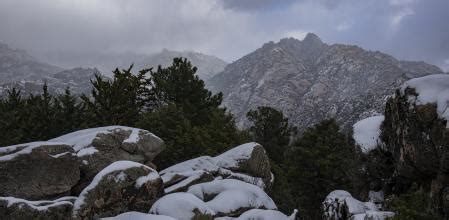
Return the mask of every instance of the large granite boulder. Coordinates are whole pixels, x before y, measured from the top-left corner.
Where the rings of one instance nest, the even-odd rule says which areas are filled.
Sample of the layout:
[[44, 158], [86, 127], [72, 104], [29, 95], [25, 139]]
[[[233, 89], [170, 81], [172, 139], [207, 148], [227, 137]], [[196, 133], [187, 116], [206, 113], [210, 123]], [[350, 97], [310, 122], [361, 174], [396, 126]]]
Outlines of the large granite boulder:
[[11, 197], [0, 197], [0, 215], [1, 219], [6, 220], [26, 220], [33, 219], [38, 220], [61, 219], [66, 219], [70, 218], [73, 206], [73, 202], [77, 197], [64, 197], [54, 200], [29, 201], [27, 200]]
[[0, 188], [0, 196], [10, 196], [28, 199], [43, 199], [65, 194], [69, 194], [71, 189], [78, 181], [80, 177], [79, 163], [72, 147], [64, 143], [52, 142], [34, 142], [30, 143], [4, 147], [0, 148], [0, 177], [1, 181]]
[[449, 210], [447, 206], [449, 199], [445, 193], [449, 191], [449, 79], [449, 75], [445, 74], [440, 74], [417, 78], [406, 82], [387, 103], [385, 113], [385, 121], [383, 122], [381, 138], [385, 145], [387, 151], [391, 154], [394, 161], [394, 175], [387, 189], [395, 193], [402, 193], [406, 191], [412, 182], [417, 182], [421, 184], [431, 185], [431, 192], [433, 203], [434, 211], [449, 217]]
[[272, 182], [272, 175], [270, 169], [269, 159], [263, 147], [255, 142], [243, 144], [229, 150], [215, 157], [205, 156], [200, 157], [185, 161], [162, 170], [160, 174], [164, 182], [165, 192], [167, 193], [185, 191], [189, 186], [200, 183], [212, 181], [215, 178], [236, 179], [259, 186], [264, 189], [270, 186]]
[[140, 129], [122, 126], [108, 126], [81, 130], [58, 137], [50, 140], [71, 144], [77, 156], [81, 162], [81, 179], [78, 184], [73, 190], [73, 194], [78, 194], [83, 188], [89, 184], [93, 177], [104, 168], [115, 161], [124, 160], [130, 160], [150, 166], [155, 166], [150, 162], [165, 148], [164, 141], [148, 131]]
[[272, 175], [270, 169], [270, 165], [268, 156], [265, 150], [261, 145], [257, 143], [252, 142], [250, 143], [244, 144], [236, 147], [214, 158], [216, 162], [217, 166], [233, 171], [245, 173], [250, 175], [254, 177], [259, 177], [263, 179], [266, 184], [271, 183]]
[[142, 164], [130, 161], [118, 161], [111, 164], [98, 173], [91, 182], [81, 193], [75, 202], [72, 215], [76, 219], [88, 219], [114, 216], [124, 212], [133, 211], [145, 212], [149, 210], [155, 201], [163, 195], [163, 184], [161, 179], [157, 172], [151, 168]]

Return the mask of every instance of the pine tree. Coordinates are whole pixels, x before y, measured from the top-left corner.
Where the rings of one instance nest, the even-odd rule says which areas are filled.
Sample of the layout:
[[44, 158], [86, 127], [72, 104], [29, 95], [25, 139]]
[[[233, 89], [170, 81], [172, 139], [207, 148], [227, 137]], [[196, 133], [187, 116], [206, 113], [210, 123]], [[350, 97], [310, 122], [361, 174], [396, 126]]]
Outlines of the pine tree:
[[166, 68], [158, 67], [157, 71], [151, 73], [151, 77], [152, 87], [151, 91], [152, 99], [157, 108], [169, 104], [174, 104], [183, 110], [185, 116], [195, 125], [199, 125], [208, 123], [210, 119], [210, 110], [213, 109], [218, 108], [222, 101], [222, 94], [220, 93], [214, 95], [206, 89], [203, 81], [195, 74], [197, 70], [187, 59], [179, 58], [174, 58], [172, 65]]
[[351, 190], [352, 186], [352, 180], [357, 170], [357, 164], [355, 148], [344, 134], [340, 132], [338, 124], [333, 119], [323, 121], [315, 126], [306, 130], [301, 137], [288, 152], [288, 178], [297, 204], [304, 219], [319, 219], [321, 216], [321, 203], [325, 198], [328, 193], [336, 189]]
[[265, 107], [258, 107], [257, 110], [252, 110], [247, 113], [247, 117], [250, 122], [252, 122], [252, 125], [249, 129], [251, 135], [253, 140], [263, 145], [269, 156], [272, 160], [278, 164], [282, 164], [284, 157], [284, 153], [287, 148], [291, 138], [296, 132], [296, 128], [288, 124], [288, 118], [284, 117], [283, 113], [273, 108], [264, 106]]
[[4, 99], [0, 100], [0, 132], [0, 146], [5, 146], [20, 143], [23, 138], [22, 125], [23, 127], [23, 114], [25, 110], [25, 102], [22, 97], [20, 91], [14, 88], [11, 90], [7, 91], [7, 95]]
[[38, 95], [30, 95], [26, 100], [26, 110], [24, 116], [24, 123], [21, 125], [23, 129], [23, 135], [24, 137], [22, 141], [26, 142], [40, 140], [46, 140], [56, 136], [59, 134], [57, 126], [54, 123], [57, 117], [54, 97], [50, 94], [48, 90], [48, 86], [44, 83], [43, 89], [43, 93]]
[[151, 86], [149, 102], [152, 106], [149, 111], [143, 114], [137, 126], [151, 131], [163, 139], [166, 143], [167, 148], [155, 159], [155, 163], [161, 168], [202, 155], [212, 155], [220, 153], [231, 147], [238, 145], [246, 137], [237, 130], [232, 114], [227, 113], [226, 109], [220, 107], [222, 97], [221, 93], [214, 95], [204, 87], [204, 82], [195, 75], [197, 69], [191, 65], [191, 63], [185, 59], [179, 58], [175, 58], [172, 65], [166, 68], [158, 67], [157, 72], [151, 72]]
[[81, 104], [76, 96], [72, 95], [68, 87], [64, 94], [58, 95], [55, 101], [55, 105], [57, 112], [57, 118], [56, 116], [58, 131], [62, 134], [67, 133], [83, 128], [84, 121], [83, 120], [83, 109]]
[[94, 80], [91, 81], [94, 88], [91, 93], [91, 96], [84, 95], [80, 96], [83, 101], [84, 107], [87, 111], [86, 115], [89, 126], [120, 125], [134, 126], [140, 115], [145, 109], [148, 104], [149, 83], [149, 79], [146, 78], [146, 73], [150, 71], [149, 69], [142, 70], [135, 76], [131, 71], [133, 66], [131, 65], [129, 69], [123, 70], [116, 69], [114, 72], [114, 78], [111, 80], [106, 79], [99, 75], [96, 75]]

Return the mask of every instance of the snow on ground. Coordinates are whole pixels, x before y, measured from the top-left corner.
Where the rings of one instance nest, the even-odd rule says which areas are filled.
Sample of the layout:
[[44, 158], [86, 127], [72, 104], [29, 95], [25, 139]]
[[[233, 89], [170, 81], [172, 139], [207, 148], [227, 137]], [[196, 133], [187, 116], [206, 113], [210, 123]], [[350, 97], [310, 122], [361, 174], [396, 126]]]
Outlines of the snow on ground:
[[382, 114], [382, 116], [375, 116], [364, 119], [358, 122], [353, 125], [354, 132], [353, 137], [356, 142], [361, 148], [362, 152], [367, 153], [372, 150], [376, 148], [381, 142], [380, 137], [381, 132], [380, 127], [385, 118]]
[[206, 214], [215, 215], [215, 212], [206, 205], [206, 203], [201, 200], [193, 195], [189, 193], [180, 192], [178, 193], [174, 193], [165, 195], [154, 203], [149, 212], [153, 214], [158, 214], [170, 216], [182, 220], [188, 220], [194, 217], [195, 213], [194, 212], [195, 209], [201, 213]]
[[[135, 167], [144, 167], [150, 170], [149, 174], [154, 173], [158, 174], [157, 173], [156, 171], [149, 167], [139, 163], [131, 161], [116, 161], [108, 166], [102, 170], [96, 175], [88, 186], [84, 188], [77, 199], [74, 204], [73, 211], [76, 214], [85, 201], [85, 198], [89, 191], [95, 188], [103, 178], [105, 176], [113, 172], [123, 170], [129, 169]], [[138, 184], [136, 180], [136, 185]]]
[[217, 166], [225, 168], [233, 168], [238, 166], [240, 160], [244, 160], [250, 158], [252, 153], [254, 149], [254, 147], [259, 146], [259, 144], [254, 142], [250, 142], [250, 143], [243, 144], [229, 150], [222, 154], [215, 157], [214, 158], [215, 161]]
[[17, 203], [23, 203], [27, 204], [30, 208], [40, 211], [42, 211], [46, 210], [51, 207], [67, 204], [72, 205], [72, 201], [73, 201], [78, 197], [67, 196], [66, 197], [62, 197], [55, 200], [47, 200], [31, 201], [23, 199], [12, 197], [0, 197], [0, 200], [7, 201], [7, 207], [9, 207]]
[[38, 141], [40, 142], [34, 142], [23, 144], [4, 147], [6, 149], [0, 148], [1, 153], [5, 153], [12, 152], [18, 149], [20, 149], [20, 150], [11, 154], [5, 155], [0, 157], [0, 161], [5, 161], [13, 159], [18, 156], [20, 155], [27, 154], [31, 153], [34, 149], [45, 146], [55, 146], [68, 145], [65, 143], [57, 142], [53, 142], [47, 141], [49, 142], [42, 141]]
[[418, 95], [416, 100], [409, 100], [411, 101], [415, 101], [417, 105], [421, 105], [431, 103], [437, 104], [437, 111], [440, 117], [448, 121], [446, 125], [449, 129], [449, 74], [435, 74], [409, 80], [404, 83], [401, 87], [401, 92], [403, 96], [406, 88], [413, 88]]
[[207, 202], [207, 205], [215, 211], [223, 213], [229, 213], [243, 207], [256, 208], [277, 209], [276, 205], [270, 197], [260, 188], [256, 186], [239, 180], [229, 179], [224, 179], [222, 180], [215, 180], [211, 182], [197, 184], [190, 187], [187, 192], [191, 193], [199, 198], [204, 200], [205, 196], [210, 195], [216, 195], [213, 199]]
[[177, 219], [167, 216], [159, 215], [155, 215], [137, 212], [125, 212], [127, 213], [123, 213], [114, 217], [102, 218], [102, 220], [175, 220]]

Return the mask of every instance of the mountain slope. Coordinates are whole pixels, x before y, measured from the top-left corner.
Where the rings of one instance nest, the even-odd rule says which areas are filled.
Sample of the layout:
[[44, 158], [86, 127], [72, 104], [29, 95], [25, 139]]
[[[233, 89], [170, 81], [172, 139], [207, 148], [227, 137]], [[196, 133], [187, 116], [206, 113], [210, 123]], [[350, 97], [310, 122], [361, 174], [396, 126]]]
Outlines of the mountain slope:
[[23, 79], [35, 80], [40, 78], [45, 77], [63, 70], [62, 68], [58, 67], [45, 63], [39, 61], [24, 51], [10, 48], [7, 44], [0, 43], [0, 82], [4, 82], [19, 81]]
[[209, 88], [216, 92], [220, 91], [224, 92], [224, 105], [230, 109], [236, 116], [240, 126], [246, 126], [245, 113], [259, 106], [271, 106], [283, 111], [301, 130], [327, 118], [336, 118], [345, 128], [349, 128], [355, 122], [363, 118], [383, 111], [385, 100], [389, 95], [394, 93], [395, 88], [408, 79], [428, 74], [443, 73], [438, 67], [421, 62], [399, 61], [393, 57], [379, 52], [366, 51], [356, 46], [336, 44], [332, 45], [325, 44], [314, 34], [309, 33], [303, 41], [291, 38], [283, 39], [276, 43], [270, 42], [265, 44], [260, 48], [227, 66], [224, 71], [210, 80]]
[[174, 57], [182, 57], [186, 58], [192, 62], [192, 64], [198, 67], [198, 75], [201, 79], [206, 80], [210, 79], [214, 75], [224, 70], [224, 69], [227, 64], [226, 62], [216, 57], [195, 52], [187, 51], [182, 52], [167, 50], [165, 49], [160, 52], [148, 55], [144, 54], [126, 53], [94, 53], [58, 52], [54, 52], [41, 55], [43, 59], [50, 63], [54, 63], [67, 68], [71, 68], [81, 66], [95, 66], [104, 74], [110, 76], [115, 68], [127, 68], [134, 63], [134, 70], [138, 70], [152, 67], [157, 68], [158, 65], [167, 66], [171, 64]]
[[91, 87], [90, 79], [92, 79], [95, 74], [99, 73], [97, 69], [91, 68], [76, 68], [68, 70], [64, 70], [59, 67], [42, 62], [31, 56], [26, 51], [13, 49], [4, 44], [0, 44], [0, 96], [5, 95], [6, 91], [14, 87], [22, 90], [22, 94], [34, 94], [41, 93], [44, 83], [47, 83], [49, 91], [52, 93], [63, 93], [66, 88], [70, 88], [73, 93], [85, 93], [90, 91]]

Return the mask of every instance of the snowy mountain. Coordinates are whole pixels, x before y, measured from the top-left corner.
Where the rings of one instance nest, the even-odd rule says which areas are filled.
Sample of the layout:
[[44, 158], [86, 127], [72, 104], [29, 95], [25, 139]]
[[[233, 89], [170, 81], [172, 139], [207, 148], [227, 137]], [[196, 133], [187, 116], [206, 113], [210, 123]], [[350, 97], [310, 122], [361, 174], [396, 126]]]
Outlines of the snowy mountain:
[[10, 48], [8, 45], [0, 43], [0, 96], [5, 95], [7, 90], [14, 88], [20, 89], [24, 95], [41, 93], [44, 83], [47, 83], [49, 91], [48, 92], [62, 94], [66, 88], [70, 88], [72, 92], [77, 94], [90, 92], [91, 88], [90, 80], [94, 77], [95, 74], [99, 74], [98, 70], [94, 68], [76, 68], [64, 70], [64, 69], [41, 61], [30, 55], [25, 51]]
[[258, 106], [271, 106], [281, 110], [301, 129], [308, 127], [324, 119], [335, 117], [347, 130], [358, 120], [383, 112], [385, 101], [389, 95], [394, 94], [395, 88], [408, 79], [425, 75], [442, 73], [442, 70], [435, 66], [422, 62], [400, 61], [389, 55], [376, 51], [367, 51], [357, 46], [337, 44], [330, 45], [322, 42], [320, 38], [310, 32], [302, 41], [291, 38], [281, 39], [278, 43], [270, 42], [255, 51], [228, 65], [225, 70], [211, 79], [208, 84], [209, 88], [216, 92], [220, 91], [224, 93], [224, 105], [234, 113], [240, 126], [245, 126], [245, 114]]
[[126, 53], [96, 53], [84, 52], [80, 53], [74, 52], [51, 52], [41, 55], [40, 57], [50, 63], [54, 63], [66, 68], [95, 66], [105, 75], [111, 76], [114, 69], [118, 67], [121, 69], [127, 68], [134, 63], [134, 70], [136, 71], [144, 68], [148, 68], [152, 67], [157, 68], [158, 65], [167, 66], [171, 64], [174, 57], [183, 57], [193, 62], [191, 63], [199, 68], [197, 73], [202, 80], [207, 80], [224, 69], [227, 64], [226, 62], [214, 56], [206, 55], [201, 53], [186, 51], [181, 52], [164, 49], [160, 52], [147, 55], [146, 54]]
[[7, 82], [19, 81], [24, 79], [31, 80], [35, 80], [50, 76], [51, 75], [63, 70], [62, 68], [42, 62], [31, 56], [27, 52], [23, 50], [13, 49], [6, 44], [0, 43], [0, 82], [4, 83]]

